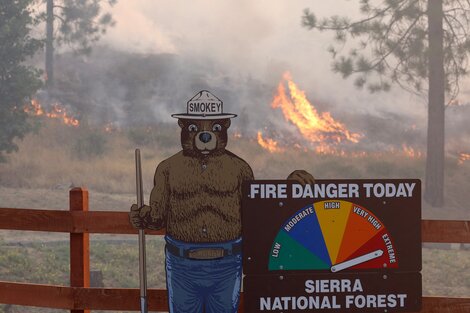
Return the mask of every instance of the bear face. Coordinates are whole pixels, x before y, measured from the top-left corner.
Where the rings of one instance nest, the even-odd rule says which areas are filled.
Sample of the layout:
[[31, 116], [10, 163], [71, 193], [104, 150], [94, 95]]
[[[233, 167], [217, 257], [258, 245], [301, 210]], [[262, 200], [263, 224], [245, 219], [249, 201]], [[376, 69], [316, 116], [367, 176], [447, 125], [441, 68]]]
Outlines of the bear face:
[[181, 128], [181, 144], [185, 155], [201, 158], [220, 154], [224, 153], [228, 139], [227, 130], [230, 126], [231, 122], [228, 118], [226, 119], [209, 120], [195, 119], [179, 119], [178, 123]]

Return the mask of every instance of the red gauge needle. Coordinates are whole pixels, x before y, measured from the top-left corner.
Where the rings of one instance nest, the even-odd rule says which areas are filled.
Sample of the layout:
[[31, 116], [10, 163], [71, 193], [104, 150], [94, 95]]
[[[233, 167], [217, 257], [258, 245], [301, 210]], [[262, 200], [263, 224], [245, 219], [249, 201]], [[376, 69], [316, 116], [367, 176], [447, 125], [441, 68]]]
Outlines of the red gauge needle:
[[336, 264], [331, 267], [331, 271], [333, 272], [337, 272], [354, 266], [368, 261], [379, 257], [383, 255], [383, 250], [378, 249], [374, 251], [360, 256], [340, 263]]

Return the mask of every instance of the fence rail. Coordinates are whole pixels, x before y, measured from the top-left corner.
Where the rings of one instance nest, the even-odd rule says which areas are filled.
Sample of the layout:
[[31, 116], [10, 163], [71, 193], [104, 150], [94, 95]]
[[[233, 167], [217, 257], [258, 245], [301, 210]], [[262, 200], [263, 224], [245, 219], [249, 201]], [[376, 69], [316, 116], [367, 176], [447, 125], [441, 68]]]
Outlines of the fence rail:
[[[89, 288], [89, 241], [88, 234], [92, 233], [111, 234], [135, 234], [139, 233], [130, 225], [127, 212], [112, 212], [88, 211], [88, 190], [80, 188], [75, 188], [70, 191], [70, 211], [62, 211], [8, 208], [0, 208], [0, 229], [11, 230], [57, 232], [70, 233], [70, 255], [71, 267], [70, 276], [71, 286], [62, 286], [9, 282], [0, 281], [0, 303], [29, 306], [44, 307], [69, 310], [73, 313], [85, 313], [91, 310], [117, 310], [136, 311], [140, 310], [139, 295], [139, 289], [99, 288]], [[470, 221], [432, 220], [422, 220], [422, 241], [438, 243], [470, 243]], [[423, 297], [423, 307], [421, 312], [430, 313], [441, 313], [445, 312], [460, 313], [470, 313], [470, 298], [430, 297]], [[161, 289], [148, 289], [148, 296], [149, 311], [168, 311], [166, 291]], [[164, 231], [147, 231], [148, 235], [164, 235]], [[241, 313], [243, 305], [239, 305]]]
[[[57, 232], [74, 233], [124, 234], [138, 234], [137, 230], [132, 227], [129, 223], [128, 213], [124, 212], [92, 211], [59, 211], [32, 209], [10, 208], [0, 208], [0, 229], [11, 230]], [[445, 243], [470, 243], [470, 221], [454, 220], [422, 220], [422, 242]], [[154, 235], [164, 235], [164, 230], [154, 231], [147, 230], [145, 234]]]

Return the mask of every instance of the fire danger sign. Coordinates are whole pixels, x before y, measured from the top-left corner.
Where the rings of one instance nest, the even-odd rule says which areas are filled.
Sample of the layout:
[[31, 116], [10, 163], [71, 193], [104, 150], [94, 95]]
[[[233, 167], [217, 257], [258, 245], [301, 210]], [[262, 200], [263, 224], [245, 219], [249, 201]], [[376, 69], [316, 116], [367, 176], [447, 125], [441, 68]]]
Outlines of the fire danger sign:
[[294, 312], [312, 309], [343, 312], [347, 311], [378, 312], [419, 311], [421, 302], [421, 190], [420, 180], [323, 180], [311, 185], [304, 185], [283, 181], [252, 181], [245, 184], [242, 215], [244, 248], [244, 269], [245, 311], [250, 312], [271, 311]]

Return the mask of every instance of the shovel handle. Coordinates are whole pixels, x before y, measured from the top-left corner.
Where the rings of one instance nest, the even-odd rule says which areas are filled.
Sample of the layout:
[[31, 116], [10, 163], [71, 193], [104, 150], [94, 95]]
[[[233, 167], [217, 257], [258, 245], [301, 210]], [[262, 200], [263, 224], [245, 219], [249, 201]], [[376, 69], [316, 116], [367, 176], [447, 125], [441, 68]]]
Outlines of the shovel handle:
[[[139, 272], [140, 294], [141, 313], [148, 313], [147, 298], [147, 286], [146, 263], [145, 234], [144, 229], [139, 229]], [[136, 175], [136, 187], [137, 205], [140, 209], [144, 204], [143, 197], [141, 161], [140, 150], [136, 148], [135, 153]]]

